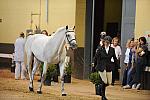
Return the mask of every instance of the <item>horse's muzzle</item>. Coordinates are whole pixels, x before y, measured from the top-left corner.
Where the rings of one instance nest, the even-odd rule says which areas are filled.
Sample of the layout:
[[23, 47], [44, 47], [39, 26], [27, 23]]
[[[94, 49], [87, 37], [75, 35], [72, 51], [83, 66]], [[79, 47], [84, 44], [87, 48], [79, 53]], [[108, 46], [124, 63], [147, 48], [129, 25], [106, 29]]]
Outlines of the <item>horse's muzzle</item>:
[[73, 43], [71, 46], [72, 49], [77, 49], [77, 44]]

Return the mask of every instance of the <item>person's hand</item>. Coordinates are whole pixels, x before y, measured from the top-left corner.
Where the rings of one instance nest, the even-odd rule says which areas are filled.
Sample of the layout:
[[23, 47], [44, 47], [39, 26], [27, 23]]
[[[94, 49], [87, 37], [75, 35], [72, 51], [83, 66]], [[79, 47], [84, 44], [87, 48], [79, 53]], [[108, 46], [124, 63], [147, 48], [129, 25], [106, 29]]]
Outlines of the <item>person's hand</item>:
[[144, 50], [142, 48], [138, 48], [138, 52], [140, 53]]
[[121, 69], [118, 69], [119, 74], [121, 71]]
[[145, 52], [143, 50], [139, 55], [141, 56], [145, 54]]
[[94, 63], [91, 63], [91, 66], [94, 67]]
[[128, 62], [127, 65], [125, 66], [127, 69], [128, 65]]

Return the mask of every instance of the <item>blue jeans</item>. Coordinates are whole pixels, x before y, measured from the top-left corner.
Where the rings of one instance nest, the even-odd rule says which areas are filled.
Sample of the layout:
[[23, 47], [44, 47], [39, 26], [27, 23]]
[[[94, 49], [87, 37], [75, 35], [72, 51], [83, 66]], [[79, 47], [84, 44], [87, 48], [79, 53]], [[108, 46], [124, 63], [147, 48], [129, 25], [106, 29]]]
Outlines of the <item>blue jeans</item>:
[[135, 73], [135, 68], [131, 68], [130, 66], [126, 68], [124, 72], [122, 85], [124, 86], [127, 85], [133, 84], [133, 81]]
[[132, 68], [130, 67], [127, 72], [127, 85], [129, 85], [129, 84], [132, 80], [132, 76], [131, 71], [132, 73]]

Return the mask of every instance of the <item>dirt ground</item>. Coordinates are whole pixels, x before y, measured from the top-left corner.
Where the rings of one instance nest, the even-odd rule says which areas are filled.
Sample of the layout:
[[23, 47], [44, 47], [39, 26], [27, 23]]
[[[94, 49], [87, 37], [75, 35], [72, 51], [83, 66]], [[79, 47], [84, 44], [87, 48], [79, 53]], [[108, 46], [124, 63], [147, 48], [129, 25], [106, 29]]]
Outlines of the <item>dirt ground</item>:
[[[29, 80], [15, 80], [14, 77], [14, 73], [11, 73], [10, 70], [6, 69], [0, 69], [0, 100], [99, 100], [102, 98], [99, 96], [95, 95], [95, 90], [94, 86], [90, 81], [86, 80], [80, 80], [72, 78], [72, 83], [66, 83], [65, 85], [65, 89], [67, 93], [67, 95], [66, 97], [62, 97], [60, 93], [60, 83], [56, 83], [52, 86], [43, 86], [42, 90], [43, 94], [37, 94], [36, 91], [38, 87], [39, 82], [38, 84], [37, 79], [40, 77], [35, 77], [34, 84], [34, 88], [35, 92], [29, 92], [28, 88]], [[150, 91], [146, 90], [130, 90], [132, 89], [127, 90], [123, 90], [119, 84], [119, 83], [114, 86], [111, 86], [107, 87], [106, 94], [108, 100], [150, 100]]]

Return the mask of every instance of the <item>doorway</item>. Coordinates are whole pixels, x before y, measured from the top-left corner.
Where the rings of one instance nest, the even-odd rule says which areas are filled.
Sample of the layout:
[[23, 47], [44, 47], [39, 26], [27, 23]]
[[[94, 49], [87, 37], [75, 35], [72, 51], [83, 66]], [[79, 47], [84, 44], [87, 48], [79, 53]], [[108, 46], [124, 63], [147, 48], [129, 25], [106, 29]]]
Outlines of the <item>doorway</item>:
[[112, 37], [112, 38], [117, 36], [119, 39], [120, 41], [121, 39], [121, 27], [122, 11], [122, 0], [95, 0], [94, 21], [94, 31], [93, 48], [93, 56], [95, 53], [95, 51], [99, 43], [100, 39], [100, 33], [103, 31], [105, 31], [107, 34], [108, 35]]
[[[113, 37], [118, 36], [121, 42], [120, 44], [122, 49], [122, 55], [120, 63], [121, 69], [122, 69], [125, 50], [126, 49], [125, 45], [128, 39], [134, 36], [134, 32], [135, 20], [136, 2], [136, 0], [96, 0], [86, 0], [86, 10], [85, 37], [84, 59], [84, 69], [83, 76], [86, 80], [88, 78], [87, 76], [90, 72], [90, 65], [92, 61], [93, 56], [94, 58], [95, 51], [99, 43], [100, 39], [100, 32], [105, 31], [107, 32], [107, 35], [109, 35]], [[94, 8], [94, 26], [93, 23], [92, 19], [93, 17], [93, 13], [92, 9]], [[93, 5], [93, 1], [95, 2], [95, 5]], [[122, 71], [120, 76], [122, 77]], [[92, 24], [93, 26], [95, 28], [92, 28]], [[94, 36], [93, 37], [93, 38], [90, 37]], [[96, 7], [93, 7], [94, 6]], [[121, 78], [120, 79], [121, 81]]]
[[[117, 37], [118, 37], [120, 41], [121, 39], [121, 27], [122, 11], [122, 0], [95, 0], [94, 21], [94, 35], [93, 44], [94, 42], [93, 47], [93, 57], [94, 57], [96, 49], [99, 44], [100, 38], [100, 33], [103, 31], [105, 31], [107, 35], [111, 36], [112, 38]], [[115, 71], [115, 76], [116, 80], [119, 80], [119, 72], [117, 71]]]

